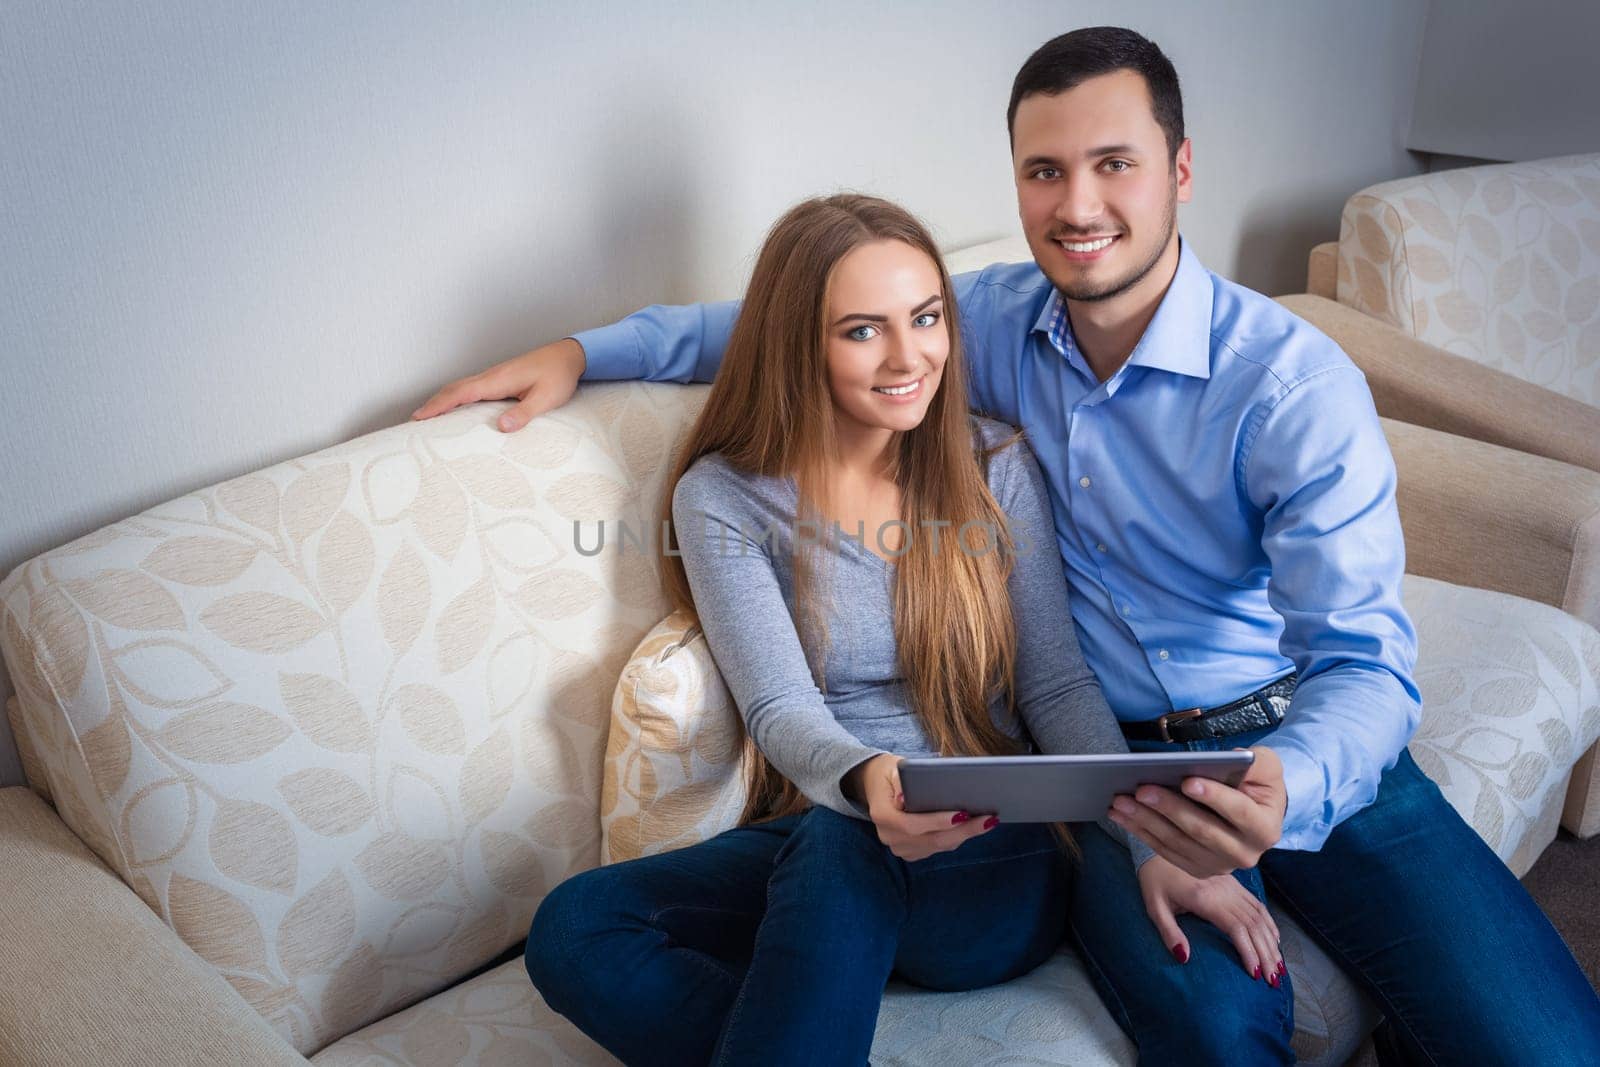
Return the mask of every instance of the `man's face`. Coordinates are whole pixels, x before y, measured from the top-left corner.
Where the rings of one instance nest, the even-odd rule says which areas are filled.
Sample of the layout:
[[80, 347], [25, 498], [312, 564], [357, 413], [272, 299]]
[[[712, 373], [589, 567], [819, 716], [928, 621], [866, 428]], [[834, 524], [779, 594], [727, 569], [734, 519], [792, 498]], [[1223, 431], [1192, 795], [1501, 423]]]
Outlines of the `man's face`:
[[1148, 89], [1142, 76], [1128, 69], [1091, 78], [1060, 95], [1031, 95], [1020, 101], [1013, 124], [1013, 161], [1020, 216], [1028, 243], [1041, 270], [1065, 297], [1079, 301], [1106, 300], [1131, 290], [1146, 278], [1175, 240], [1176, 204], [1191, 199], [1190, 146], [1185, 139], [1175, 161], [1170, 157], [1165, 136], [1153, 113]]

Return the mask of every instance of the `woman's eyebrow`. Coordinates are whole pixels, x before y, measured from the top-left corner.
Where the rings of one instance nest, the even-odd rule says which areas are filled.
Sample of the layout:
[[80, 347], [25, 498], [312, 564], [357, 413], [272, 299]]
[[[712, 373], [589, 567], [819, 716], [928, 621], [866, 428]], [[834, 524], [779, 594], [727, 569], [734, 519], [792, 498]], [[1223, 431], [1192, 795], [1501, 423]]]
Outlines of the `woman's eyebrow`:
[[[877, 323], [885, 323], [889, 321], [887, 316], [869, 314], [857, 312], [847, 314], [834, 321], [829, 327], [835, 327], [852, 320], [860, 320]], [[934, 294], [911, 310], [911, 315], [915, 316], [934, 304], [941, 302], [943, 297], [939, 294]]]

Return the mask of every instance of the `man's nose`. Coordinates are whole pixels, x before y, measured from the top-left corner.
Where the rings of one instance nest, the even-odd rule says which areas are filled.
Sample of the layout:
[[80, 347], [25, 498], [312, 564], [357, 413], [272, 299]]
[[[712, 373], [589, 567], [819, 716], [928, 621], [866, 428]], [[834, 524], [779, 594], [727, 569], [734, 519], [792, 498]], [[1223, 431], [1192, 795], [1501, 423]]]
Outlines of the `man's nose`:
[[1081, 178], [1068, 178], [1062, 181], [1062, 193], [1057, 205], [1055, 215], [1058, 221], [1075, 228], [1088, 231], [1103, 215], [1103, 204], [1095, 182]]

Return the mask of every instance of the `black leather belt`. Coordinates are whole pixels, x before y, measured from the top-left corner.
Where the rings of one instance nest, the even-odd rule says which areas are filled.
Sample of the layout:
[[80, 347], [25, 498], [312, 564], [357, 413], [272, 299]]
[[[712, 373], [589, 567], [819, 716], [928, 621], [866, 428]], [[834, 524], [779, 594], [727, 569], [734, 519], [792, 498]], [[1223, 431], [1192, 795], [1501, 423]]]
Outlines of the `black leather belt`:
[[1297, 682], [1297, 673], [1291, 673], [1236, 701], [1209, 709], [1194, 708], [1167, 713], [1155, 719], [1142, 722], [1122, 722], [1121, 728], [1127, 740], [1185, 742], [1222, 738], [1277, 724], [1283, 719]]

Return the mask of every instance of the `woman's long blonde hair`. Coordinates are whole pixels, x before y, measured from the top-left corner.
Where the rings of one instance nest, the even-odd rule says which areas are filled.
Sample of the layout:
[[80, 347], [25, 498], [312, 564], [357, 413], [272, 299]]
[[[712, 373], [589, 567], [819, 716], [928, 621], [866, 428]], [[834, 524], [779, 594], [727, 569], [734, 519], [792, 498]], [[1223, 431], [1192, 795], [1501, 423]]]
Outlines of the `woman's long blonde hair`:
[[[901, 518], [908, 526], [895, 574], [894, 623], [899, 668], [929, 741], [944, 755], [1009, 754], [1019, 746], [993, 723], [988, 707], [998, 693], [1012, 710], [1016, 638], [1007, 584], [1013, 553], [1003, 513], [988, 488], [982, 462], [1006, 443], [980, 451], [968, 411], [966, 374], [951, 283], [934, 243], [920, 223], [901, 207], [875, 197], [847, 194], [803, 201], [778, 220], [766, 238], [714, 384], [676, 464], [664, 512], [669, 519], [671, 490], [698, 458], [718, 452], [735, 468], [756, 474], [796, 479], [802, 519], [820, 520], [829, 499], [829, 475], [835, 453], [834, 414], [826, 367], [827, 289], [833, 269], [850, 251], [867, 242], [896, 239], [926, 254], [939, 271], [950, 354], [924, 420], [896, 440], [891, 473], [901, 493]], [[817, 686], [825, 691], [826, 592], [813, 547], [795, 549], [796, 620]], [[802, 810], [809, 803], [795, 786], [775, 771], [746, 735], [743, 752], [750, 794], [740, 823], [774, 818]], [[691, 591], [680, 559], [669, 553], [664, 570], [665, 589], [676, 607], [694, 610]], [[987, 523], [987, 545], [953, 544], [964, 522]], [[946, 520], [937, 552], [922, 520]]]

